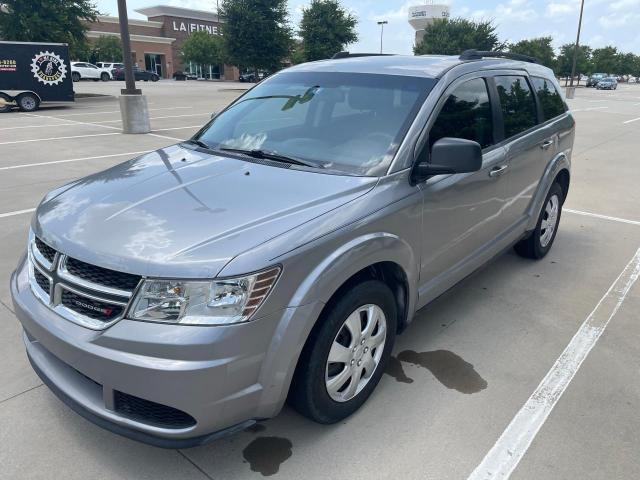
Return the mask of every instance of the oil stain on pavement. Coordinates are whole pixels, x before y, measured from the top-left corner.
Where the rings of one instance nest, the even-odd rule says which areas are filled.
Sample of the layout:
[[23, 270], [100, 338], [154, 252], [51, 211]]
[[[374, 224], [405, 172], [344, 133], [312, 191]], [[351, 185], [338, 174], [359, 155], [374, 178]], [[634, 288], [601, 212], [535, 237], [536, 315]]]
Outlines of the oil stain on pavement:
[[243, 451], [243, 457], [249, 464], [252, 471], [258, 472], [265, 476], [270, 476], [276, 474], [279, 470], [280, 465], [292, 455], [292, 445], [291, 441], [285, 438], [270, 436], [265, 437], [259, 437], [252, 441]]
[[452, 352], [447, 350], [439, 350], [423, 352], [417, 352], [410, 350], [401, 351], [396, 357], [400, 361], [413, 364], [427, 369], [447, 388], [454, 389], [462, 393], [469, 394], [476, 393], [487, 388], [487, 383], [476, 371], [473, 365], [467, 362], [459, 356]]

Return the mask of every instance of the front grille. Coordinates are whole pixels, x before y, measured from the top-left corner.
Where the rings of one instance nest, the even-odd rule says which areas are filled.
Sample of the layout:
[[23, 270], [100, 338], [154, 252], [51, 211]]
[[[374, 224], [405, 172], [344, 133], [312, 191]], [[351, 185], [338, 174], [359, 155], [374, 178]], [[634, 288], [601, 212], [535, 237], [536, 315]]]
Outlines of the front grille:
[[47, 277], [41, 273], [41, 272], [36, 269], [34, 269], [34, 276], [35, 280], [39, 287], [43, 290], [48, 294], [49, 294], [50, 290], [50, 283]]
[[160, 427], [177, 429], [190, 427], [196, 424], [195, 419], [187, 413], [177, 409], [115, 390], [114, 393], [114, 407], [115, 411], [124, 416], [140, 422]]
[[66, 258], [66, 267], [69, 273], [87, 281], [112, 288], [128, 291], [133, 291], [139, 283], [141, 277], [137, 275], [116, 271], [92, 265], [70, 257]]
[[36, 236], [35, 243], [37, 248], [41, 255], [50, 262], [53, 262], [56, 252], [56, 250], [46, 244]]
[[123, 313], [124, 306], [112, 304], [105, 302], [91, 299], [87, 297], [79, 295], [71, 291], [64, 289], [61, 296], [61, 304], [69, 309], [87, 317], [104, 322], [108, 322], [117, 318]]

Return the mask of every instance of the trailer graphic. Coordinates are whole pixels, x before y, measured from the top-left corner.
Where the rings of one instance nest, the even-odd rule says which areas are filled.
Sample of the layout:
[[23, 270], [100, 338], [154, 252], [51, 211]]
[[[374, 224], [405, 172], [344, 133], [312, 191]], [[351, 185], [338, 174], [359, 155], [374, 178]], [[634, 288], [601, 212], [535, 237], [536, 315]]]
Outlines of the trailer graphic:
[[0, 44], [0, 112], [10, 111], [16, 105], [21, 111], [32, 111], [37, 109], [41, 102], [61, 102], [74, 101], [73, 85], [71, 79], [68, 46], [64, 44], [17, 42], [2, 42]]

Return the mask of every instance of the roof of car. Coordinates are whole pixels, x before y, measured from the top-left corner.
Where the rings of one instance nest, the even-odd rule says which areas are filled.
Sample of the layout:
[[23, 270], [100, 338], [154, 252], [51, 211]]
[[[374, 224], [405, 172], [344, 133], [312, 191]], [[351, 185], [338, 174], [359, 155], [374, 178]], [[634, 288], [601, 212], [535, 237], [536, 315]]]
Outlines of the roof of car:
[[342, 58], [316, 61], [290, 67], [287, 71], [304, 72], [335, 72], [358, 73], [370, 73], [438, 78], [452, 68], [464, 64], [469, 64], [469, 71], [487, 68], [521, 68], [537, 70], [539, 68], [547, 69], [540, 65], [516, 60], [501, 58], [487, 58], [467, 60], [462, 60], [458, 55], [372, 55], [370, 56], [349, 56]]

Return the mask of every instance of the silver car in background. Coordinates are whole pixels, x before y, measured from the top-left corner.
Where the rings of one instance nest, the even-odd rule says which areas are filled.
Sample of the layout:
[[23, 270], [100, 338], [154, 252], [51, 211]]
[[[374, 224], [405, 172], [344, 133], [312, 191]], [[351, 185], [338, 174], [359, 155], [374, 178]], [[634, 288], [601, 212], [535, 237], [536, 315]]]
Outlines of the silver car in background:
[[188, 141], [150, 153], [60, 187], [45, 196], [33, 217], [26, 251], [10, 281], [15, 311], [23, 326], [27, 354], [38, 375], [70, 407], [92, 421], [119, 434], [163, 447], [186, 447], [201, 444], [278, 414], [287, 399], [299, 412], [320, 423], [334, 423], [351, 414], [363, 404], [379, 382], [397, 334], [407, 328], [415, 312], [511, 245], [523, 256], [535, 259], [545, 256], [554, 241], [569, 184], [574, 122], [551, 70], [533, 62], [489, 52], [467, 52], [461, 56], [355, 56], [300, 65], [272, 75], [233, 102]]

